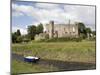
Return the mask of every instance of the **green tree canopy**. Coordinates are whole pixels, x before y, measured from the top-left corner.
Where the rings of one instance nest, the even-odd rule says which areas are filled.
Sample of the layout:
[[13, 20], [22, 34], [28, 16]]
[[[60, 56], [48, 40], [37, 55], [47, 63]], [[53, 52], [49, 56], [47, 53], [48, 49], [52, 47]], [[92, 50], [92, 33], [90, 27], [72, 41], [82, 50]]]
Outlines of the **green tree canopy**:
[[19, 29], [15, 32], [13, 33], [12, 34], [12, 41], [13, 43], [17, 43], [22, 42], [21, 33]]
[[86, 28], [86, 33], [91, 33], [92, 32], [90, 28]]
[[84, 23], [80, 23], [82, 22], [78, 23], [78, 27], [79, 33], [85, 33], [85, 31], [86, 27], [85, 27]]
[[21, 43], [23, 38], [21, 37], [23, 36], [17, 36], [16, 42], [19, 43]]
[[17, 36], [21, 36], [21, 33], [19, 29], [18, 29], [16, 33]]
[[43, 33], [43, 24], [41, 22], [36, 28], [36, 30], [37, 34], [42, 33]]
[[78, 28], [79, 36], [84, 39], [88, 36], [87, 35], [86, 28], [84, 23], [80, 22], [79, 24], [78, 22]]
[[12, 43], [16, 43], [17, 37], [16, 32], [12, 33]]
[[29, 38], [32, 40], [33, 40], [35, 35], [36, 35], [36, 26], [34, 25], [30, 25], [32, 26], [28, 26], [28, 30], [27, 30]]
[[93, 34], [96, 35], [96, 31], [92, 31]]

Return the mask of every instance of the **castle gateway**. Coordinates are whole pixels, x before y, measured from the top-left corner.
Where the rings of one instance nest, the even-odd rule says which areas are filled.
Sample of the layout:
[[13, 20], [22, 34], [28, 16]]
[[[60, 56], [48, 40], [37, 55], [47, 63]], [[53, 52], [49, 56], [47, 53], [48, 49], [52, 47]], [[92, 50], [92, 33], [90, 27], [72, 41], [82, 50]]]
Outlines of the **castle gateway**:
[[49, 37], [49, 38], [58, 37], [58, 38], [61, 37], [76, 37], [77, 38], [79, 34], [78, 33], [78, 24], [77, 23], [73, 24], [72, 23], [71, 25], [69, 20], [69, 24], [54, 24], [54, 21], [50, 21], [50, 23], [45, 25], [46, 31], [45, 31], [47, 35], [48, 33]]

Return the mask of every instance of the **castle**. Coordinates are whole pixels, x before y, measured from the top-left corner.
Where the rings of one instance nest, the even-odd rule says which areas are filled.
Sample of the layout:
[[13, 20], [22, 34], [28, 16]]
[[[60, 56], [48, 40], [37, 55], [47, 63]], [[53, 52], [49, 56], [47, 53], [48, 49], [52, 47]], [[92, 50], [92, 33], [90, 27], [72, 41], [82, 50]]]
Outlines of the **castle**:
[[54, 38], [67, 37], [73, 37], [77, 38], [79, 36], [78, 31], [78, 24], [77, 23], [73, 24], [70, 24], [70, 19], [68, 24], [54, 24], [54, 21], [50, 21], [48, 25], [47, 23], [45, 26], [45, 32], [44, 33], [40, 33], [40, 34], [35, 36], [35, 40], [45, 39], [47, 34], [49, 37], [50, 38]]
[[48, 25], [47, 23], [45, 26], [47, 35], [48, 34], [49, 34], [49, 38], [58, 37], [58, 38], [61, 37], [78, 37], [78, 27], [77, 23], [73, 24], [70, 24], [70, 19], [68, 24], [54, 24], [54, 21], [50, 21]]

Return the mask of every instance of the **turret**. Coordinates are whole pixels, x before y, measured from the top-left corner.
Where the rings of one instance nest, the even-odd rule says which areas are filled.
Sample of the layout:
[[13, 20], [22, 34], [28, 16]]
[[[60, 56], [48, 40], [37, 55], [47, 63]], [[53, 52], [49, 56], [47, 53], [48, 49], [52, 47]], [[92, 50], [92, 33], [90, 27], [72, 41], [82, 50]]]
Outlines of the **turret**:
[[50, 38], [53, 38], [54, 36], [54, 21], [50, 21], [50, 35], [49, 33]]

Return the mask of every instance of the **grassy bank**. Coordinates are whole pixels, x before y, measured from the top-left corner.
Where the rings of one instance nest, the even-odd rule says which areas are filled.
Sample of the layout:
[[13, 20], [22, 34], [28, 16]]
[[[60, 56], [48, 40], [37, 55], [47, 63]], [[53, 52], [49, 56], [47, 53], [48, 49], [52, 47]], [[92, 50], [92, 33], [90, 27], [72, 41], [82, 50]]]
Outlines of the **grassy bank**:
[[[54, 60], [69, 62], [80, 62], [91, 63], [95, 63], [95, 41], [90, 41], [74, 42], [48, 42], [50, 43], [42, 42], [33, 42], [35, 41], [27, 43], [21, 44], [12, 44], [12, 52], [18, 54], [22, 55], [24, 54], [25, 56], [30, 55], [35, 55], [41, 58], [41, 59]], [[12, 60], [12, 73], [16, 73], [14, 74], [21, 73], [37, 72], [42, 72], [55, 71], [59, 71], [59, 68], [55, 67], [52, 65], [45, 65], [33, 64], [33, 65], [31, 64], [16, 60]], [[77, 66], [76, 67], [77, 69]]]
[[13, 75], [17, 75], [19, 73], [31, 73], [36, 72], [34, 73], [39, 72], [46, 72], [51, 71], [55, 71], [59, 70], [55, 67], [51, 65], [46, 65], [32, 64], [26, 63], [21, 61], [15, 60], [13, 60], [12, 63], [13, 63], [12, 66], [12, 73]]
[[68, 61], [72, 61], [87, 62], [95, 62], [95, 42], [93, 41], [84, 41], [80, 42], [55, 42], [57, 43], [53, 42], [48, 43], [44, 42], [39, 42], [41, 43], [37, 42], [33, 42], [25, 44], [13, 44], [12, 47], [12, 52], [15, 53], [19, 54], [23, 55], [21, 54], [28, 55], [34, 55], [38, 56], [43, 59], [50, 59], [55, 60]]

